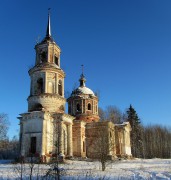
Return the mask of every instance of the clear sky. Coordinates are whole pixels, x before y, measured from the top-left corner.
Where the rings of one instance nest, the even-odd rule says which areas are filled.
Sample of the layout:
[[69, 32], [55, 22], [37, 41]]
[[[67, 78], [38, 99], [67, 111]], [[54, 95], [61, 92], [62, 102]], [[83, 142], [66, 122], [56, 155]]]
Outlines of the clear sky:
[[66, 0], [14, 0], [6, 0], [0, 2], [0, 60], [0, 111], [8, 114], [11, 125], [9, 133], [10, 137], [16, 134], [19, 127], [17, 117], [19, 114], [27, 111], [27, 99], [30, 89], [30, 81], [28, 71], [35, 61], [35, 52], [34, 48], [37, 39], [43, 39], [45, 35], [47, 22], [47, 9], [51, 6], [51, 18], [52, 34], [57, 44], [62, 48], [61, 61], [62, 67], [66, 73], [65, 84], [65, 90], [71, 91], [75, 83], [77, 83], [81, 73], [81, 63], [85, 66], [86, 85], [94, 91], [100, 91], [100, 99], [99, 106], [103, 108], [109, 105], [115, 105], [123, 111], [132, 104], [144, 124], [154, 124], [171, 125], [171, 0]]

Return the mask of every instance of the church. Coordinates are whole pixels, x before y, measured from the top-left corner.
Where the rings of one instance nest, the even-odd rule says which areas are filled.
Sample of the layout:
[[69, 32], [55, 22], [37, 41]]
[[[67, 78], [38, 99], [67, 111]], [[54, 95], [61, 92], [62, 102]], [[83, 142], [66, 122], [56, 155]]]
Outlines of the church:
[[[83, 72], [79, 79], [80, 85], [71, 94], [67, 101], [64, 96], [64, 86], [65, 72], [60, 68], [61, 62], [60, 56], [61, 52], [60, 48], [53, 39], [51, 34], [50, 13], [48, 19], [46, 34], [45, 38], [40, 42], [35, 45], [36, 56], [34, 67], [28, 71], [31, 80], [30, 87], [30, 94], [27, 99], [28, 103], [28, 112], [20, 114], [18, 118], [20, 122], [20, 152], [23, 157], [35, 156], [42, 157], [42, 161], [50, 161], [53, 156], [59, 154], [66, 158], [75, 157], [86, 158], [98, 158], [101, 148], [105, 149], [110, 159], [117, 157], [131, 157], [130, 133], [131, 129], [129, 122], [125, 122], [121, 124], [115, 124], [109, 121], [100, 121], [98, 113], [98, 98], [90, 88], [86, 87], [86, 80]], [[65, 113], [65, 107], [66, 101], [68, 104], [68, 114]]]

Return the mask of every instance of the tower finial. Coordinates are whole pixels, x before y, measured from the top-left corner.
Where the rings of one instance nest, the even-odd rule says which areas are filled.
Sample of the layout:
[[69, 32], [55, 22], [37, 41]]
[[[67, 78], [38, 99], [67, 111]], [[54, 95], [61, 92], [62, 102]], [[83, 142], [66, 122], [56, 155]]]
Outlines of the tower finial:
[[51, 37], [51, 30], [50, 17], [50, 12], [51, 8], [48, 8], [48, 22], [47, 26], [46, 37]]
[[80, 79], [79, 78], [80, 83], [80, 87], [85, 86], [86, 78], [85, 80], [84, 71], [84, 65], [80, 65], [82, 66], [82, 73]]

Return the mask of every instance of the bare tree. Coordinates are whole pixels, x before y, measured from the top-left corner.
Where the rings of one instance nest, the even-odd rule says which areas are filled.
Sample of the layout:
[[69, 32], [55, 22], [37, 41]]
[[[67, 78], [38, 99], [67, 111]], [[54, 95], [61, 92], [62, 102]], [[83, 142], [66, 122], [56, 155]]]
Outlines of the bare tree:
[[4, 156], [6, 160], [7, 157], [5, 151], [7, 150], [9, 145], [9, 141], [7, 136], [7, 132], [9, 127], [8, 115], [3, 113], [0, 113], [0, 158], [4, 158]]
[[95, 94], [98, 98], [99, 102], [100, 100], [100, 92], [101, 91], [97, 90], [96, 89]]
[[63, 158], [64, 158], [61, 153], [61, 137], [62, 129], [60, 120], [56, 119], [54, 119], [52, 123], [53, 125], [53, 133], [54, 134], [50, 135], [51, 142], [53, 147], [51, 160], [48, 165], [51, 167], [47, 170], [45, 177], [48, 178], [54, 178], [56, 180], [60, 180], [62, 175], [64, 175], [65, 172], [64, 169], [60, 168], [59, 165], [62, 161], [63, 163]]
[[106, 167], [106, 164], [108, 161], [113, 159], [115, 155], [115, 144], [114, 129], [114, 125], [110, 122], [99, 122], [98, 127], [93, 127], [93, 132], [92, 129], [87, 132], [87, 146], [90, 147], [86, 150], [88, 151], [87, 153], [89, 157], [93, 158], [98, 159], [101, 164], [102, 170], [103, 171], [105, 171]]
[[101, 108], [99, 106], [98, 110], [99, 118], [100, 116], [100, 121], [104, 121], [105, 119], [105, 111]]
[[65, 90], [64, 95], [65, 93], [65, 98], [68, 99], [70, 97], [71, 93], [69, 90]]
[[101, 121], [104, 121], [105, 120], [113, 122], [114, 124], [118, 124], [123, 122], [124, 120], [125, 115], [124, 117], [124, 115], [118, 107], [110, 105], [111, 106], [107, 106], [104, 111], [102, 108], [99, 108], [99, 114]]
[[19, 162], [15, 164], [14, 165], [14, 171], [16, 175], [17, 175], [20, 180], [22, 180], [26, 171], [24, 159], [21, 157], [19, 158]]
[[3, 113], [0, 113], [0, 141], [7, 139], [7, 133], [9, 126], [8, 115]]
[[106, 117], [107, 119], [115, 124], [121, 123], [122, 121], [122, 116], [123, 116], [121, 111], [115, 106], [107, 106], [106, 111]]

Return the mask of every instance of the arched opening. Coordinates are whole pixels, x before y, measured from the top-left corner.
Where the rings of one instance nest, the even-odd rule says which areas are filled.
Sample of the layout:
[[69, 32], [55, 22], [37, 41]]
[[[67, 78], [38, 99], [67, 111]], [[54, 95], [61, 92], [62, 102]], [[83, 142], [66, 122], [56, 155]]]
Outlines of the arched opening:
[[61, 97], [62, 95], [62, 80], [59, 80], [58, 85], [58, 93]]
[[88, 110], [91, 110], [91, 104], [89, 102], [88, 106]]
[[44, 108], [43, 107], [42, 105], [38, 103], [39, 104], [35, 104], [32, 110], [33, 111], [40, 111]]
[[80, 111], [81, 111], [80, 104], [78, 102], [77, 107], [77, 112]]
[[37, 93], [39, 94], [43, 93], [43, 79], [41, 78], [40, 77], [37, 81]]
[[52, 82], [49, 82], [48, 85], [48, 93], [54, 93], [54, 86]]

